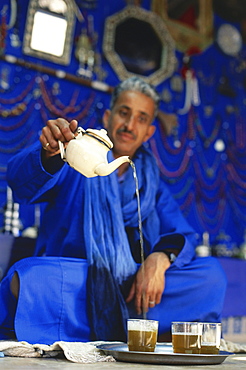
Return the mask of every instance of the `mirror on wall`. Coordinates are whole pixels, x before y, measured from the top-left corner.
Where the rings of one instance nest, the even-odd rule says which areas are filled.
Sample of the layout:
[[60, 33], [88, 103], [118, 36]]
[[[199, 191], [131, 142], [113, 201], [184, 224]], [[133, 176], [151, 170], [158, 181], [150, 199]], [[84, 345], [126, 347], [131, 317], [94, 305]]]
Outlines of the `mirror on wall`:
[[105, 22], [105, 26], [103, 42], [103, 51], [105, 56], [113, 69], [118, 76], [120, 80], [130, 77], [131, 75], [138, 74], [153, 85], [157, 85], [172, 75], [176, 63], [174, 43], [162, 19], [158, 15], [137, 6], [128, 6], [121, 11], [107, 18]]
[[23, 54], [30, 55], [38, 58], [45, 59], [60, 64], [67, 65], [70, 63], [73, 33], [74, 32], [75, 18], [73, 7], [73, 2], [68, 0], [30, 0], [29, 3], [23, 43]]

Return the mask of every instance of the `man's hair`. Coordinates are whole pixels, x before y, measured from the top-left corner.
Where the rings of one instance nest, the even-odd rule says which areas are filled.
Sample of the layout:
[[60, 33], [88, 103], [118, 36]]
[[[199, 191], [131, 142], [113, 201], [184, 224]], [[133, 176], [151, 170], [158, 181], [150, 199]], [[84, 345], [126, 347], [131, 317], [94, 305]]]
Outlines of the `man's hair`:
[[155, 111], [154, 115], [156, 116], [158, 111], [160, 99], [159, 95], [153, 87], [142, 79], [139, 77], [135, 76], [127, 79], [117, 85], [114, 89], [111, 98], [110, 105], [110, 109], [112, 110], [120, 94], [124, 91], [137, 91], [144, 94], [152, 99], [155, 105]]

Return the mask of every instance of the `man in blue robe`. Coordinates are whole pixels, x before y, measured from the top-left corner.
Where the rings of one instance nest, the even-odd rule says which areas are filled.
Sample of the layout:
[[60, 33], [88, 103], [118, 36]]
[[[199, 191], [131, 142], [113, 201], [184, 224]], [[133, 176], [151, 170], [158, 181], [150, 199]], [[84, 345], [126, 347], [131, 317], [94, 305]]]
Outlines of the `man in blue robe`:
[[49, 120], [42, 131], [39, 142], [22, 151], [12, 158], [8, 166], [8, 181], [13, 191], [15, 202], [44, 203], [44, 209], [34, 257], [21, 260], [12, 266], [0, 286], [0, 339], [15, 338], [33, 343], [39, 342], [50, 344], [56, 341], [121, 340], [126, 342], [126, 321], [128, 317], [144, 317], [159, 320], [159, 341], [166, 339], [165, 334], [170, 332], [171, 321], [196, 321], [219, 322], [224, 300], [226, 285], [224, 272], [215, 258], [195, 258], [195, 237], [193, 229], [189, 226], [159, 175], [159, 170], [153, 155], [144, 145], [155, 131], [153, 122], [158, 110], [159, 96], [151, 86], [136, 76], [118, 84], [113, 93], [110, 108], [104, 112], [103, 123], [114, 146], [109, 154], [108, 161], [126, 154], [132, 159], [136, 168], [140, 198], [144, 254], [144, 260], [142, 264], [136, 187], [131, 166], [126, 162], [116, 171], [105, 177], [86, 178], [61, 160], [58, 141], [66, 143], [74, 139], [78, 123], [73, 119], [70, 123], [63, 119]]

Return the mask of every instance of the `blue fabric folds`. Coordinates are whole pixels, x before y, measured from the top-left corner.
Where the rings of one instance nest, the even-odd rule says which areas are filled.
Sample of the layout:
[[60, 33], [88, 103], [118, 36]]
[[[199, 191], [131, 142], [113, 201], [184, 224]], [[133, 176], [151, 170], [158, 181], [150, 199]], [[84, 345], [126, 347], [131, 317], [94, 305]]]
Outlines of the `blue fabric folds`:
[[[136, 195], [136, 189], [132, 171], [130, 167], [124, 182], [124, 192], [120, 195], [117, 176], [115, 172], [108, 176], [89, 179], [85, 182], [84, 217], [84, 233], [86, 237], [86, 247], [88, 266], [87, 292], [88, 296], [88, 315], [92, 331], [92, 340], [119, 340], [126, 341], [126, 325], [128, 313], [121, 289], [133, 276], [136, 272], [137, 266], [132, 256], [125, 228], [125, 224], [137, 227], [138, 223], [138, 213]], [[137, 175], [139, 179], [139, 183], [141, 203], [141, 211], [144, 220], [154, 207], [154, 191], [153, 186], [158, 186], [156, 167], [152, 163], [153, 157], [147, 154], [145, 162], [141, 161], [141, 153], [142, 149], [136, 158]]]

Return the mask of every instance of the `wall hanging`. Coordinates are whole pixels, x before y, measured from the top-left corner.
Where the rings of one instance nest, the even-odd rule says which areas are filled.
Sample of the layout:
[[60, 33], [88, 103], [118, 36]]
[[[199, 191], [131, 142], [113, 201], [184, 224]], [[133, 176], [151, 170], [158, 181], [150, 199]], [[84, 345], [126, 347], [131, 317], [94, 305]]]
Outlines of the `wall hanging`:
[[105, 26], [103, 44], [103, 52], [108, 61], [120, 80], [123, 80], [135, 74], [141, 75], [148, 82], [154, 85], [158, 85], [172, 75], [174, 71], [176, 63], [175, 54], [175, 44], [166, 27], [162, 19], [155, 13], [144, 9], [138, 6], [133, 6], [129, 5], [122, 10], [108, 17], [105, 21]]

